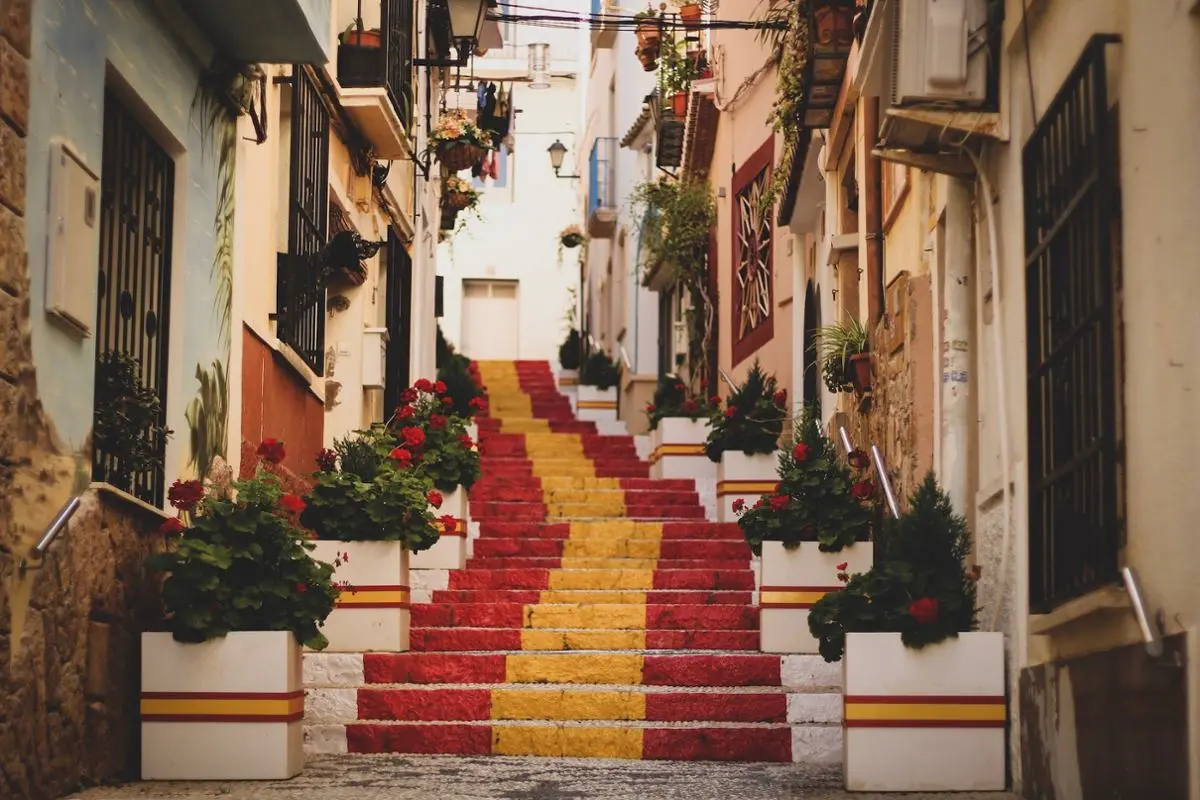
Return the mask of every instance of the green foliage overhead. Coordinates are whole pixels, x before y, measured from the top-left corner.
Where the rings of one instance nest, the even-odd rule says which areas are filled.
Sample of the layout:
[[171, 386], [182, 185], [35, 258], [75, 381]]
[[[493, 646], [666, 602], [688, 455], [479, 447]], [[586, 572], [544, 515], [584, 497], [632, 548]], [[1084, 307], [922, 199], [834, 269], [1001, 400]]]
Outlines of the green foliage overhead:
[[976, 620], [976, 574], [968, 572], [964, 564], [971, 550], [971, 538], [964, 518], [956, 513], [931, 472], [910, 499], [909, 509], [900, 519], [885, 525], [875, 540], [875, 565], [869, 572], [850, 576], [843, 591], [828, 593], [813, 607], [809, 616], [810, 631], [819, 640], [820, 652], [827, 661], [839, 661], [844, 652], [846, 634], [862, 632], [899, 632], [905, 645], [916, 650], [975, 629]]
[[775, 376], [766, 374], [756, 358], [744, 382], [729, 396], [725, 409], [714, 409], [710, 421], [712, 429], [706, 443], [706, 453], [712, 461], [719, 462], [723, 451], [742, 452], [748, 455], [774, 453], [782, 432], [784, 419], [788, 417], [786, 392], [779, 390]]
[[[807, 407], [802, 418], [799, 440], [790, 452], [779, 454], [779, 483], [776, 492], [762, 498], [739, 517], [739, 524], [754, 553], [761, 554], [762, 541], [780, 541], [789, 549], [797, 547], [803, 542], [816, 542], [822, 552], [836, 552], [859, 541], [866, 541], [869, 537], [873, 516], [871, 505], [874, 488], [870, 481], [839, 461], [837, 449], [831, 440], [822, 434], [815, 411]], [[851, 455], [852, 464], [860, 469], [869, 465], [865, 454], [857, 452]]]
[[647, 274], [663, 263], [674, 271], [675, 279], [689, 287], [708, 281], [707, 256], [712, 228], [716, 223], [716, 207], [710, 186], [705, 182], [694, 180], [675, 180], [664, 177], [639, 185], [635, 190], [631, 199], [635, 214], [644, 219], [640, 242], [645, 255], [644, 269]]

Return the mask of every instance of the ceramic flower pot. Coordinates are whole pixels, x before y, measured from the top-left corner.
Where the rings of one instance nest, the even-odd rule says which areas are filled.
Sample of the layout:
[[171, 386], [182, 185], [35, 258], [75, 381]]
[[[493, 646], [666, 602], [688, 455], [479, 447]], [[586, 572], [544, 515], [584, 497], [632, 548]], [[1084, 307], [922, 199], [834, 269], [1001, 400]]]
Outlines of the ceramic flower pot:
[[843, 663], [844, 687], [844, 766], [846, 789], [853, 791], [941, 792], [946, 791], [1002, 791], [1005, 787], [1006, 732], [1005, 671], [1003, 633], [971, 632], [919, 650], [906, 648], [897, 633], [848, 633]]
[[444, 494], [441, 508], [432, 510], [436, 517], [451, 515], [458, 521], [451, 531], [441, 527], [441, 536], [431, 548], [411, 555], [411, 568], [417, 570], [456, 570], [465, 567], [467, 555], [467, 533], [468, 529], [467, 512], [467, 492], [460, 486], [450, 493]]
[[671, 108], [673, 116], [678, 120], [682, 120], [686, 118], [689, 96], [687, 92], [677, 92], [671, 96]]
[[144, 633], [141, 640], [141, 776], [143, 780], [284, 780], [299, 774], [303, 767], [303, 730], [304, 700], [301, 647], [289, 631], [235, 632], [197, 645], [176, 642], [170, 633]]
[[615, 386], [602, 390], [594, 386], [581, 385], [578, 390], [577, 415], [579, 420], [595, 422], [612, 421], [617, 420], [617, 391]]
[[653, 479], [678, 479], [715, 480], [718, 466], [705, 456], [705, 443], [710, 430], [707, 420], [702, 419], [694, 420], [678, 417], [667, 417], [660, 420], [655, 430], [651, 431], [650, 473]]
[[773, 492], [778, 482], [778, 458], [776, 453], [748, 455], [739, 451], [727, 451], [722, 454], [718, 467], [716, 490], [718, 505], [718, 521], [726, 523], [736, 522], [739, 516], [732, 508], [738, 500], [749, 507], [763, 495]]
[[347, 88], [355, 88], [378, 85], [384, 74], [383, 51], [381, 47], [381, 35], [379, 30], [352, 30], [346, 34], [337, 51], [337, 78], [340, 85]]
[[698, 4], [687, 4], [679, 7], [679, 12], [681, 20], [685, 28], [690, 29], [697, 29], [701, 20], [701, 6]]
[[849, 357], [850, 374], [851, 380], [856, 392], [860, 394], [870, 390], [872, 386], [871, 362], [869, 353], [859, 353]]
[[315, 559], [333, 564], [341, 552], [350, 557], [334, 569], [334, 582], [349, 584], [342, 592], [322, 631], [329, 640], [328, 652], [356, 652], [371, 651], [390, 652], [407, 651], [409, 647], [410, 603], [409, 554], [398, 542], [317, 540], [312, 554]]
[[[760, 648], [763, 652], [780, 653], [814, 654], [819, 652], [818, 641], [809, 633], [808, 618], [810, 608], [827, 593], [840, 591], [843, 584], [837, 577], [840, 572], [854, 574], [868, 571], [873, 565], [873, 543], [860, 542], [835, 553], [822, 552], [816, 542], [804, 542], [797, 548], [788, 550], [780, 541], [764, 541], [762, 547], [762, 557], [759, 565], [760, 577]], [[847, 564], [844, 570], [837, 569], [840, 564]]]

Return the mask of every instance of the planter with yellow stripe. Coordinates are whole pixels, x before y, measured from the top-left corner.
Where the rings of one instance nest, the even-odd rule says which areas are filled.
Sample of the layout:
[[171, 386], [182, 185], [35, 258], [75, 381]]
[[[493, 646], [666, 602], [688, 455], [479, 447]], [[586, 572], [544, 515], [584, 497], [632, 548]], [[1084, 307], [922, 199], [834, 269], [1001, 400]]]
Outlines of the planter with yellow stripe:
[[578, 390], [577, 411], [577, 418], [581, 421], [599, 422], [604, 421], [615, 421], [617, 417], [617, 391], [615, 387], [602, 390], [594, 386], [581, 385]]
[[716, 490], [718, 505], [718, 522], [737, 522], [738, 514], [732, 509], [738, 499], [749, 507], [762, 496], [773, 492], [779, 481], [777, 453], [747, 455], [736, 451], [727, 451], [722, 454], [717, 470]]
[[695, 420], [669, 417], [660, 420], [657, 427], [651, 433], [651, 477], [658, 479], [684, 479], [711, 480], [717, 477], [717, 465], [706, 457], [704, 446], [710, 429], [707, 420]]
[[816, 542], [805, 542], [790, 551], [780, 542], [768, 541], [763, 543], [760, 571], [760, 648], [765, 653], [819, 653], [818, 643], [808, 630], [809, 609], [828, 592], [840, 590], [843, 584], [838, 578], [838, 565], [845, 563], [848, 574], [865, 572], [873, 566], [873, 543], [861, 542], [835, 553], [822, 552]]
[[142, 638], [142, 692], [140, 701], [143, 780], [262, 780], [287, 779], [299, 773], [303, 766], [303, 736], [304, 694], [302, 684], [301, 649], [291, 632], [236, 632], [201, 644], [180, 644], [168, 633], [145, 633]]
[[844, 661], [844, 741], [846, 788], [853, 791], [1000, 791], [1005, 788], [1006, 714], [1003, 634], [971, 632], [919, 650], [906, 648], [895, 633], [848, 633]]
[[410, 564], [412, 569], [436, 569], [451, 570], [465, 567], [468, 551], [467, 493], [459, 486], [454, 492], [444, 495], [442, 506], [431, 511], [438, 517], [446, 515], [453, 516], [458, 522], [452, 529], [442, 529], [440, 539], [429, 549], [412, 554]]
[[316, 542], [313, 558], [333, 564], [339, 553], [349, 557], [335, 569], [334, 581], [347, 585], [340, 595], [336, 608], [326, 621], [323, 632], [329, 640], [330, 652], [360, 652], [367, 651], [396, 652], [409, 650], [410, 637], [410, 554], [397, 542], [356, 541], [352, 542], [321, 540]]

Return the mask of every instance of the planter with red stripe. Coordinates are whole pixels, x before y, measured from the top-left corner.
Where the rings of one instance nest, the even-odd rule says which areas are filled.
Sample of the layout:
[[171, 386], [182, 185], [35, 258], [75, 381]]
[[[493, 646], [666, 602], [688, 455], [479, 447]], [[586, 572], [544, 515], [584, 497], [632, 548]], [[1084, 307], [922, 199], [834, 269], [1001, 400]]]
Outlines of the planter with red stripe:
[[971, 632], [919, 650], [905, 648], [898, 633], [848, 633], [844, 661], [844, 735], [846, 788], [853, 791], [1002, 791], [1006, 784], [1006, 727], [1005, 673], [1003, 633]]
[[[456, 522], [451, 530], [438, 523], [441, 532], [440, 539], [430, 548], [411, 555], [411, 568], [417, 570], [456, 570], [465, 567], [467, 556], [467, 525], [465, 520], [452, 512], [443, 512], [446, 506], [444, 502], [442, 513], [449, 513], [455, 517]], [[453, 494], [461, 494], [461, 488]]]
[[318, 560], [333, 564], [343, 554], [343, 563], [335, 568], [334, 579], [338, 584], [346, 584], [322, 631], [330, 641], [329, 650], [335, 652], [356, 652], [371, 651], [396, 652], [409, 650], [410, 604], [409, 553], [397, 542], [318, 540], [312, 555]]
[[838, 565], [845, 563], [847, 574], [865, 572], [873, 566], [873, 543], [861, 542], [835, 553], [822, 552], [816, 542], [804, 542], [794, 549], [787, 549], [781, 542], [767, 541], [763, 543], [760, 567], [760, 650], [772, 653], [818, 653], [818, 643], [808, 630], [809, 609], [828, 592], [839, 591], [843, 584], [838, 579]]
[[707, 458], [704, 447], [710, 428], [706, 420], [696, 420], [669, 417], [660, 420], [657, 427], [651, 433], [651, 477], [662, 479], [696, 479], [707, 480], [716, 479], [717, 465]]
[[617, 391], [615, 387], [602, 390], [593, 386], [581, 385], [578, 390], [577, 411], [578, 419], [586, 422], [615, 421], [617, 417]]
[[147, 633], [142, 636], [141, 673], [141, 775], [144, 780], [260, 780], [287, 779], [299, 773], [303, 766], [302, 731], [304, 708], [300, 646], [291, 632], [236, 632], [199, 644], [180, 644], [168, 633]]
[[718, 505], [718, 521], [724, 523], [736, 522], [739, 516], [732, 508], [739, 499], [747, 506], [751, 505], [763, 495], [773, 493], [778, 483], [778, 458], [776, 453], [748, 455], [737, 451], [724, 451], [718, 464], [716, 490]]

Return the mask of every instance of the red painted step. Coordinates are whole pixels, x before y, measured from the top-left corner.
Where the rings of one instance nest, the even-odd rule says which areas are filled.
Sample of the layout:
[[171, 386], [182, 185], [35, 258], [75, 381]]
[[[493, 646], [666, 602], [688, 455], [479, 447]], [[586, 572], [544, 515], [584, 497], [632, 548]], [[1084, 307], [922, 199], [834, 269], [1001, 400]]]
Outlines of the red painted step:
[[[511, 628], [415, 627], [411, 629], [411, 652], [443, 653], [452, 652], [468, 652], [523, 651], [522, 630]], [[758, 649], [759, 633], [756, 627], [752, 630], [649, 630], [645, 632], [645, 646], [647, 651], [659, 650], [676, 652], [695, 651], [725, 651], [752, 652]], [[528, 653], [555, 652], [523, 650]]]
[[[649, 604], [674, 605], [694, 604], [699, 605], [750, 605], [752, 598], [751, 591], [719, 591], [652, 590], [635, 594], [644, 594]], [[517, 603], [530, 604], [537, 603], [541, 597], [541, 590], [485, 589], [450, 589], [433, 591], [432, 603]], [[562, 595], [571, 595], [572, 591], [562, 591]]]
[[[658, 589], [697, 590], [752, 590], [754, 586], [754, 576], [750, 570], [675, 570], [671, 571], [655, 571], [651, 588]], [[468, 570], [450, 573], [448, 589], [547, 589], [549, 581], [549, 569], [524, 569], [520, 570]], [[606, 586], [602, 583], [596, 589], [617, 588]]]
[[[758, 624], [758, 608], [727, 605], [688, 605], [650, 605], [645, 607], [644, 628], [655, 630], [743, 630], [756, 629]], [[411, 623], [414, 627], [503, 628], [521, 629], [524, 625], [526, 605], [514, 603], [449, 604], [445, 603], [431, 604], [412, 604]], [[547, 609], [553, 606], [540, 605], [538, 609]]]

